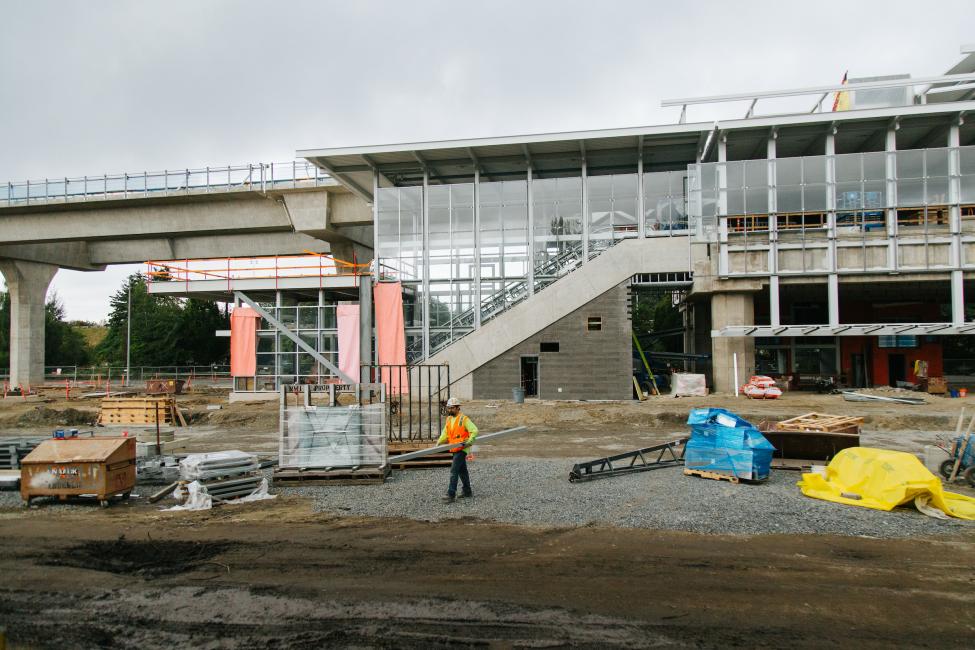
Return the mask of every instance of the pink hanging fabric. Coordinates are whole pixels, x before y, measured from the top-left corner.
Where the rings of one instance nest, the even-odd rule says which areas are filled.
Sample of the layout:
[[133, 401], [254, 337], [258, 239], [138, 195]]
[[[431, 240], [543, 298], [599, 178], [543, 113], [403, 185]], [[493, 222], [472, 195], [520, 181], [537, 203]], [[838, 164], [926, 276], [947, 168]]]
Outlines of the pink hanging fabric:
[[[376, 338], [377, 343], [378, 361], [380, 365], [395, 365], [406, 366], [406, 350], [404, 321], [402, 299], [402, 287], [400, 282], [384, 282], [374, 286]], [[389, 393], [394, 395], [409, 392], [409, 379], [407, 370], [383, 369], [381, 381], [387, 384]]]
[[256, 342], [257, 324], [260, 317], [256, 311], [249, 307], [235, 307], [231, 314], [231, 376], [254, 376], [256, 372]]
[[339, 369], [358, 383], [360, 376], [360, 309], [358, 304], [343, 305], [339, 304], [337, 308], [337, 316]]

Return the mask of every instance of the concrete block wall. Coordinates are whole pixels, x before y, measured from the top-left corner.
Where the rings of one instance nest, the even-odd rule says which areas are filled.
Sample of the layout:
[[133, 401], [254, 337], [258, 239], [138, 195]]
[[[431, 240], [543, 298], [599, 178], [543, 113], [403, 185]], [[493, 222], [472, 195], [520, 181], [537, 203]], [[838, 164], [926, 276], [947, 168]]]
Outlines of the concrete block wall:
[[[538, 355], [539, 397], [543, 399], [630, 399], [632, 395], [632, 326], [627, 307], [628, 288], [625, 283], [617, 286], [506, 351], [474, 371], [472, 391], [475, 399], [512, 399], [512, 388], [521, 384], [521, 357], [528, 355]], [[588, 317], [602, 317], [601, 331], [587, 331]], [[540, 352], [541, 342], [559, 342], [559, 352]]]

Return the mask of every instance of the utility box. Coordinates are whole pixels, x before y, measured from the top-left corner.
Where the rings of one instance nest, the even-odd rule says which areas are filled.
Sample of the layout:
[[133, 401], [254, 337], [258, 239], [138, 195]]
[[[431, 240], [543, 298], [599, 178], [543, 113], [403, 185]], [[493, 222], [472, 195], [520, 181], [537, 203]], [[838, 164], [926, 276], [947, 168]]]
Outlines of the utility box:
[[49, 439], [42, 442], [21, 461], [21, 496], [27, 506], [33, 497], [54, 496], [64, 500], [71, 496], [87, 495], [96, 497], [103, 506], [107, 506], [112, 496], [128, 497], [136, 484], [136, 439], [127, 437], [92, 437], [94, 438]]

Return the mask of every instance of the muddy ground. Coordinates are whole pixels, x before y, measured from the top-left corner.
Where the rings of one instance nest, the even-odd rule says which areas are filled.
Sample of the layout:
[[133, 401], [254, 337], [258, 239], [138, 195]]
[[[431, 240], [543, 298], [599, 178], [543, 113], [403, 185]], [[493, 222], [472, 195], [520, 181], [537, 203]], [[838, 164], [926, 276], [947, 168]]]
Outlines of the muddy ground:
[[[887, 540], [819, 535], [728, 536], [602, 527], [553, 528], [505, 525], [470, 519], [439, 522], [337, 516], [313, 512], [310, 499], [287, 494], [271, 501], [199, 512], [165, 513], [139, 499], [103, 510], [97, 507], [0, 509], [0, 619], [12, 648], [314, 648], [337, 646], [396, 648], [479, 647], [642, 647], [669, 645], [696, 647], [970, 647], [975, 634], [975, 529], [953, 537]], [[753, 421], [815, 411], [864, 415], [873, 440], [914, 449], [940, 431], [953, 429], [961, 401], [934, 398], [925, 406], [850, 404], [835, 396], [792, 396], [777, 402], [748, 402], [732, 398], [660, 399], [642, 403], [472, 403], [466, 410], [485, 431], [528, 423], [530, 432], [491, 443], [490, 456], [590, 458], [682, 431], [688, 407], [725, 404]], [[181, 402], [195, 417], [189, 431], [178, 431], [196, 451], [237, 448], [272, 454], [276, 448], [276, 404], [227, 404], [221, 395], [182, 396]], [[47, 433], [55, 422], [13, 425], [41, 406], [47, 419], [66, 408], [94, 412], [98, 403], [4, 402], [0, 407], [0, 430], [7, 434]], [[206, 411], [206, 403], [222, 403], [221, 411]]]
[[121, 508], [52, 515], [3, 513], [0, 526], [6, 549], [0, 557], [0, 617], [15, 647], [218, 647], [222, 648], [355, 646], [360, 647], [645, 647], [661, 645], [700, 647], [970, 647], [975, 617], [975, 538], [897, 541], [827, 536], [722, 537], [670, 532], [596, 528], [548, 529], [459, 521], [442, 523], [333, 517], [313, 514], [301, 498], [285, 498], [272, 504], [254, 504], [202, 513], [163, 513]]

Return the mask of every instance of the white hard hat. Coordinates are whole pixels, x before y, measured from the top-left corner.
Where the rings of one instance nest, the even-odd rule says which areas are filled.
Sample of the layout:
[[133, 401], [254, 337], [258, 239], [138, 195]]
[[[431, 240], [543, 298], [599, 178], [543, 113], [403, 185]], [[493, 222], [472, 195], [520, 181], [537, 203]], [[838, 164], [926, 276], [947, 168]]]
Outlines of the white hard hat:
[[446, 405], [448, 408], [453, 407], [459, 407], [461, 403], [459, 399], [455, 397], [452, 397], [447, 400]]

